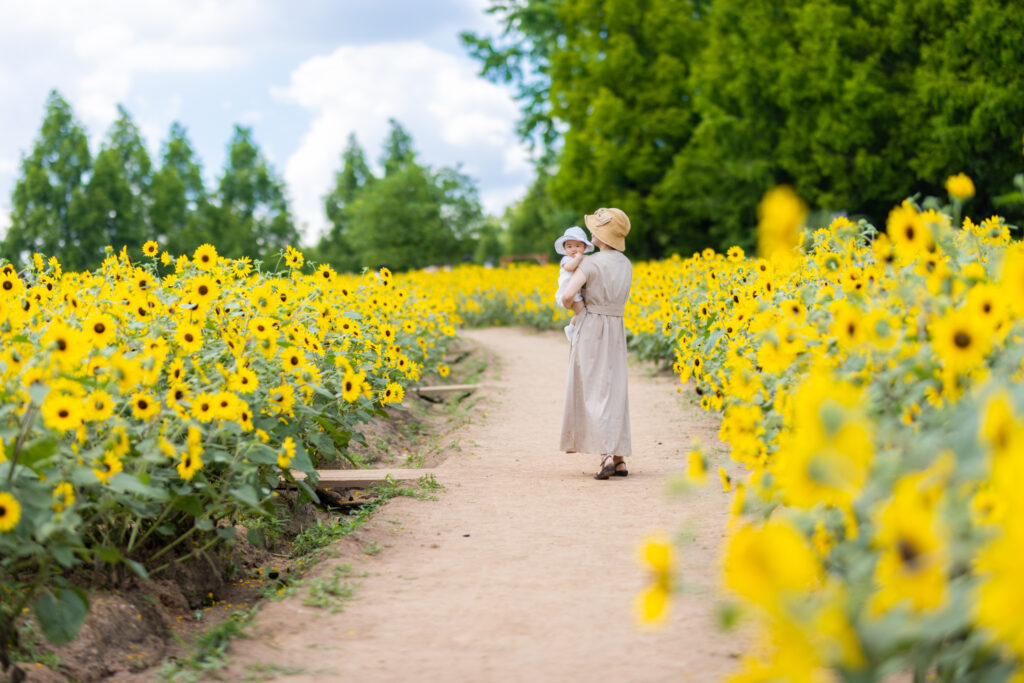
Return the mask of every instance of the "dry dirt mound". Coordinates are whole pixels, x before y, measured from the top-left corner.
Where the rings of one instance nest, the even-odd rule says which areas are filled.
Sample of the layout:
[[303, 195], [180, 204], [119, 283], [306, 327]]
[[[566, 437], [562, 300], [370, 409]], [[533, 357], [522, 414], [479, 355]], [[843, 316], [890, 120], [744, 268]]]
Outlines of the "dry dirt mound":
[[[435, 502], [395, 499], [340, 549], [339, 556], [322, 564], [310, 580], [344, 576], [343, 585], [356, 589], [337, 613], [304, 604], [304, 593], [263, 607], [251, 631], [253, 638], [234, 642], [227, 680], [283, 678], [290, 680], [599, 681], [718, 680], [735, 666], [736, 639], [716, 629], [717, 560], [727, 518], [728, 498], [713, 486], [682, 498], [667, 495], [665, 479], [685, 469], [685, 454], [695, 436], [713, 453], [720, 452], [715, 423], [675, 391], [679, 382], [644, 365], [631, 366], [630, 395], [634, 453], [628, 478], [594, 481], [598, 456], [560, 453], [557, 448], [568, 346], [562, 334], [502, 328], [470, 331], [464, 334], [502, 359], [488, 377], [505, 388], [491, 390], [470, 424], [462, 429], [435, 473], [446, 489]], [[666, 625], [656, 630], [638, 629], [632, 603], [647, 579], [636, 560], [638, 541], [651, 531], [683, 532], [689, 539], [680, 555], [682, 588]]]

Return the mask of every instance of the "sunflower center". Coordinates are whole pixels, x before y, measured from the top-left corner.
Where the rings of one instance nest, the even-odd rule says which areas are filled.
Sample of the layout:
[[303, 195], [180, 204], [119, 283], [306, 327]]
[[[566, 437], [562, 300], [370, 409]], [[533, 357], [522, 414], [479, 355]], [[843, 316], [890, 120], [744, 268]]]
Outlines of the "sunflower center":
[[58, 416], [62, 419], [66, 419], [69, 415], [69, 411], [66, 409], [62, 409], [58, 411]]
[[140, 399], [137, 404], [140, 410], [146, 410], [148, 407], [148, 402], [144, 399]]
[[105, 324], [101, 322], [94, 324], [94, 332], [98, 334], [103, 334], [106, 329]]
[[67, 348], [67, 343], [65, 339], [59, 338], [56, 343], [57, 348], [61, 351], [65, 351]]
[[897, 544], [897, 551], [903, 564], [913, 569], [918, 564], [920, 557], [920, 551], [912, 542], [902, 537]]
[[905, 235], [908, 241], [913, 241], [915, 237], [915, 231], [913, 226], [907, 226], [905, 230]]
[[972, 342], [971, 334], [961, 330], [956, 332], [953, 337], [954, 345], [960, 349], [964, 349], [969, 348]]
[[207, 296], [208, 292], [209, 292], [209, 288], [204, 284], [205, 285], [199, 285], [201, 286], [197, 290], [201, 297], [202, 296]]
[[13, 288], [13, 283], [9, 280], [5, 280], [2, 285], [4, 290], [12, 290]]

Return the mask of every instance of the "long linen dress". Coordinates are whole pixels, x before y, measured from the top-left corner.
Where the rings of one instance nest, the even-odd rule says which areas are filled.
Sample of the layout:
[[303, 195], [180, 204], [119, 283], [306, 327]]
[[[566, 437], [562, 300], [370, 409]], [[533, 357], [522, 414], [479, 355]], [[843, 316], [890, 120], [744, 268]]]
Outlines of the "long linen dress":
[[561, 433], [561, 449], [566, 452], [578, 452], [627, 456], [631, 454], [631, 442], [627, 379], [627, 353], [623, 313], [629, 294], [633, 269], [628, 258], [620, 251], [606, 250], [583, 259], [580, 266], [587, 278], [582, 291], [586, 309], [574, 318]]

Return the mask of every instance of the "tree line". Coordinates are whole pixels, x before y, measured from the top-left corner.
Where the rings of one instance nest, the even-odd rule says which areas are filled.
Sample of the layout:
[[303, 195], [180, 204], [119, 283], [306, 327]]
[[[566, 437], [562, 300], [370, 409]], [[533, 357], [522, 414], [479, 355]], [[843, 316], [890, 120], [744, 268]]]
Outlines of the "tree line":
[[463, 41], [488, 78], [514, 85], [522, 105], [519, 134], [537, 150], [538, 173], [529, 194], [506, 215], [513, 252], [545, 247], [552, 233], [583, 210], [614, 204], [632, 216], [631, 253], [653, 257], [705, 247], [752, 246], [757, 202], [767, 188], [787, 182], [821, 211], [844, 211], [882, 223], [890, 207], [912, 194], [944, 196], [943, 183], [951, 173], [966, 172], [979, 188], [970, 210], [975, 217], [997, 212], [1014, 222], [1024, 218], [1024, 205], [1012, 199], [1012, 176], [1020, 171], [1024, 108], [1024, 4], [1009, 0], [537, 0], [493, 0], [488, 11], [500, 18], [504, 31], [497, 37], [464, 33]]
[[[224, 167], [211, 188], [204, 183], [202, 165], [181, 123], [172, 124], [155, 165], [137, 126], [123, 106], [93, 158], [85, 130], [76, 119], [69, 103], [56, 90], [49, 94], [41, 130], [29, 153], [24, 155], [12, 195], [11, 223], [0, 245], [0, 257], [22, 264], [35, 252], [59, 257], [65, 269], [92, 269], [100, 263], [107, 245], [138, 253], [145, 241], [154, 240], [171, 254], [191, 254], [200, 244], [212, 243], [222, 255], [233, 258], [248, 257], [273, 264], [286, 245], [296, 246], [301, 238], [288, 202], [285, 184], [265, 158], [248, 127], [236, 125], [229, 142]], [[382, 265], [397, 269], [496, 257], [502, 248], [496, 224], [484, 218], [474, 181], [456, 169], [428, 167], [417, 162], [410, 134], [394, 119], [381, 158], [382, 176], [374, 176], [355, 137], [351, 135], [331, 190], [323, 202], [330, 228], [315, 247], [306, 250], [307, 258], [347, 272]]]

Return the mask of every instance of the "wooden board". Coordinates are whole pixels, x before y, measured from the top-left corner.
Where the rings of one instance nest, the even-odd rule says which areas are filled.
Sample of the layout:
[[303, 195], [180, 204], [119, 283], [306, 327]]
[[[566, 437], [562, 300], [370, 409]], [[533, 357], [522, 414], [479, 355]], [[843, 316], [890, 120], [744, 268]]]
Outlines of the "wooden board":
[[[345, 488], [364, 488], [384, 483], [388, 477], [397, 482], [416, 481], [428, 474], [433, 474], [434, 470], [430, 469], [362, 469], [340, 470], [319, 470], [319, 476], [318, 487], [326, 489]], [[301, 472], [293, 471], [296, 480], [303, 480], [306, 476]]]
[[478, 384], [454, 384], [450, 385], [442, 385], [428, 386], [410, 387], [409, 391], [418, 394], [426, 394], [449, 393], [467, 391], [473, 391], [484, 385]]

